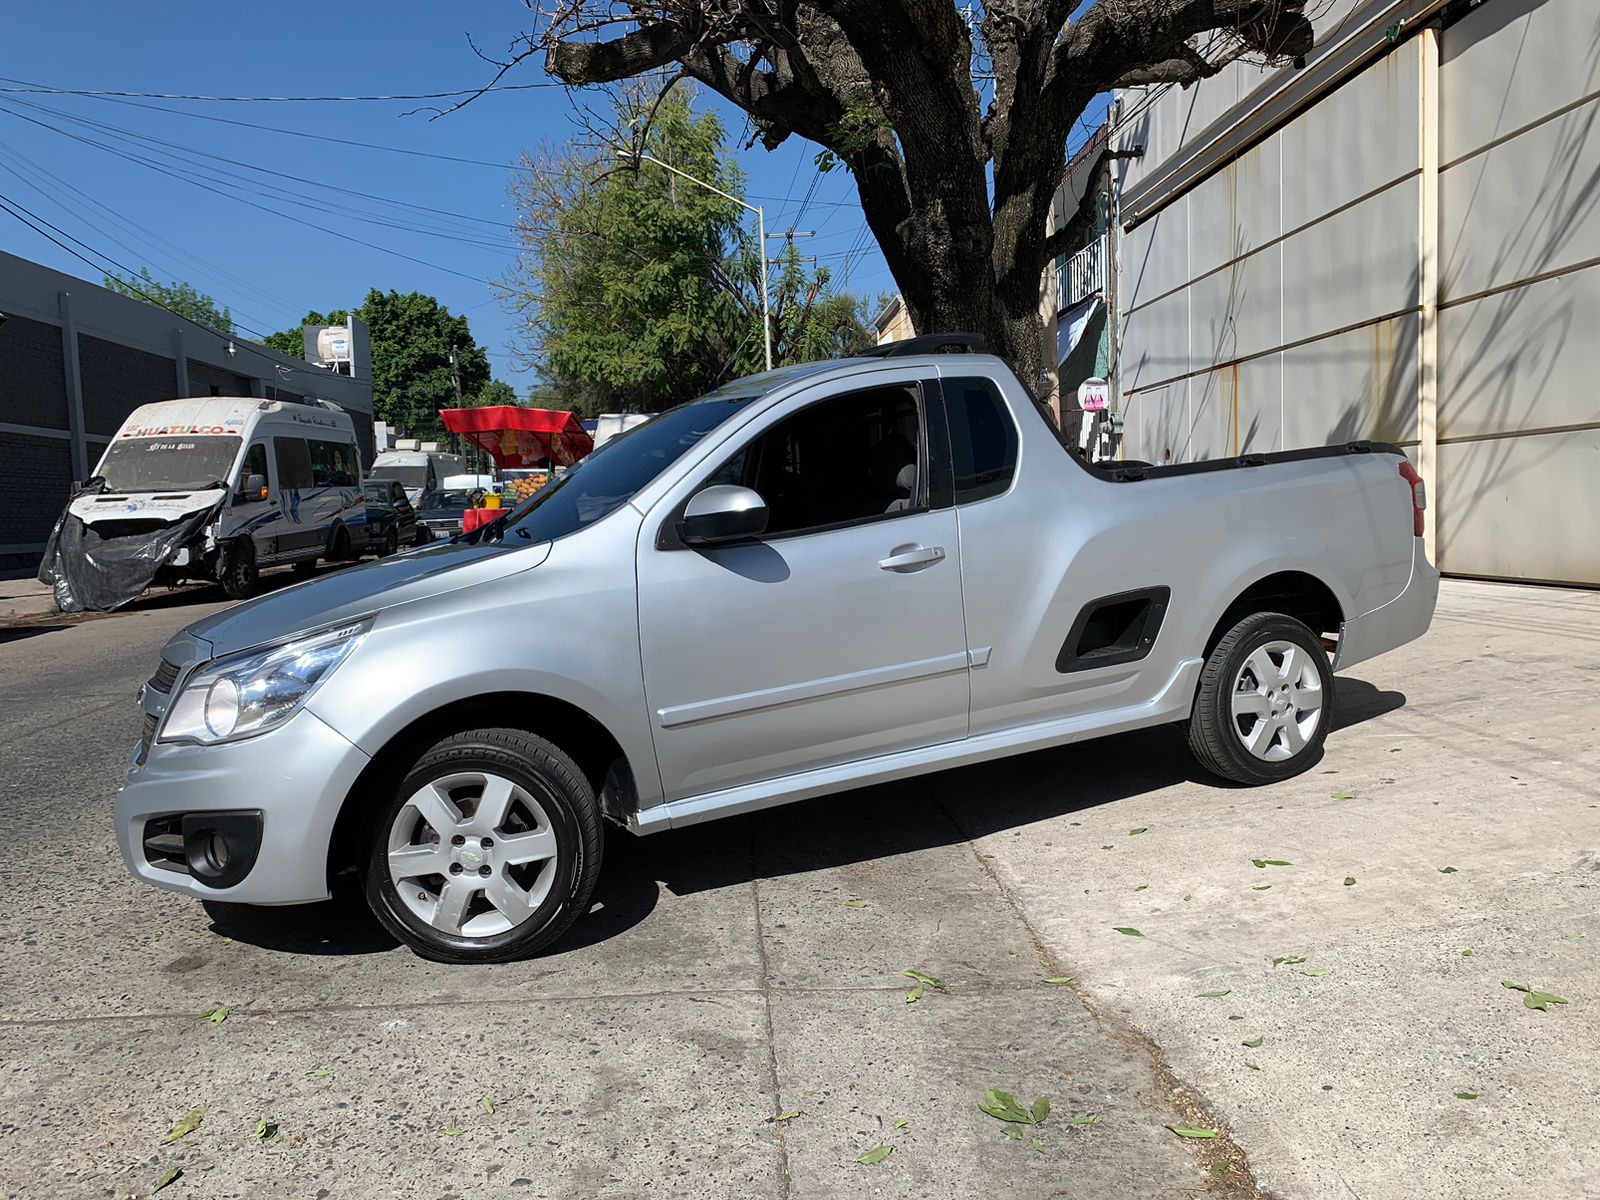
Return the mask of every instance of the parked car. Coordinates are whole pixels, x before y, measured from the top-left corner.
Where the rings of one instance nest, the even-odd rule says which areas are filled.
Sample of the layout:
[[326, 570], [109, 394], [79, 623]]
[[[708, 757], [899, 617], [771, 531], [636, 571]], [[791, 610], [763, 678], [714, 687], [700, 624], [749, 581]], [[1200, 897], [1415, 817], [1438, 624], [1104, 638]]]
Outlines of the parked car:
[[428, 539], [419, 536], [419, 527], [415, 510], [408, 499], [404, 486], [396, 480], [368, 480], [364, 486], [369, 513], [373, 507], [392, 509], [398, 544], [405, 546], [422, 544]]
[[421, 526], [428, 531], [429, 539], [454, 537], [463, 531], [463, 515], [466, 509], [473, 507], [473, 491], [465, 489], [451, 489], [426, 493], [417, 511], [417, 518]]
[[126, 863], [141, 880], [205, 899], [277, 905], [325, 898], [332, 875], [353, 865], [378, 920], [421, 955], [450, 962], [502, 961], [545, 947], [586, 910], [600, 865], [603, 821], [646, 834], [845, 789], [1148, 726], [1184, 723], [1192, 752], [1209, 771], [1238, 784], [1274, 784], [1314, 765], [1333, 721], [1334, 673], [1420, 636], [1432, 620], [1439, 576], [1423, 554], [1420, 481], [1398, 447], [1367, 442], [1165, 467], [1094, 468], [1060, 442], [1052, 422], [997, 357], [923, 352], [973, 343], [953, 336], [879, 349], [878, 355], [791, 367], [738, 381], [617, 437], [528, 504], [450, 544], [353, 569], [204, 618], [170, 640], [143, 697], [145, 728], [114, 811]]
[[219, 581], [228, 596], [241, 599], [254, 593], [260, 568], [286, 564], [308, 573], [319, 559], [346, 560], [361, 548], [349, 527], [365, 520], [358, 449], [350, 416], [332, 403], [212, 397], [155, 402], [137, 407], [111, 440], [87, 485], [72, 499], [50, 542], [41, 576], [53, 583], [60, 608], [118, 608], [157, 580], [208, 579]]
[[370, 478], [394, 480], [402, 484], [413, 507], [419, 506], [423, 497], [428, 493], [444, 487], [443, 480], [464, 470], [463, 461], [460, 455], [428, 450], [394, 449], [382, 451], [375, 457], [372, 468], [368, 474]]

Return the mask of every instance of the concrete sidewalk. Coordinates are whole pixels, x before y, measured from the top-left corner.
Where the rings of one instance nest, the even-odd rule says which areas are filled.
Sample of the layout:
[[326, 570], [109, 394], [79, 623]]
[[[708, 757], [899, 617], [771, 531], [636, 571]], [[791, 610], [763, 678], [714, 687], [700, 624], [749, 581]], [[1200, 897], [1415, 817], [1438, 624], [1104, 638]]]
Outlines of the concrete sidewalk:
[[14, 572], [8, 577], [0, 574], [0, 625], [19, 620], [50, 616], [56, 612], [50, 586], [39, 582], [33, 575], [20, 575]]

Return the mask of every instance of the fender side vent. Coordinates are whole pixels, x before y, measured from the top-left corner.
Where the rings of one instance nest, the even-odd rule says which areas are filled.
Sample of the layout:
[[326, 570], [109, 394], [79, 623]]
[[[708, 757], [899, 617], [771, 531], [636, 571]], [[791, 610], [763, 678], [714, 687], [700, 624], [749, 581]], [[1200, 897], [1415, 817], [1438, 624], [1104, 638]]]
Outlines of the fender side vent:
[[1161, 586], [1110, 595], [1091, 601], [1080, 611], [1058, 655], [1056, 667], [1059, 672], [1068, 673], [1133, 662], [1146, 657], [1153, 647], [1170, 600], [1170, 588]]

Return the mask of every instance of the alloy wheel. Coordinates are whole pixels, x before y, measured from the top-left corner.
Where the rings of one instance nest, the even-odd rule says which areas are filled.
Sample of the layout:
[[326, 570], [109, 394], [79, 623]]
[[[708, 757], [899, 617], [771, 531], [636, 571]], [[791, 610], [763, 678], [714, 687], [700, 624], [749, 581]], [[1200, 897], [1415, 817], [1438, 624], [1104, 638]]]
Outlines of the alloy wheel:
[[1285, 639], [1267, 642], [1250, 653], [1237, 674], [1230, 699], [1233, 729], [1246, 750], [1255, 758], [1275, 762], [1286, 761], [1300, 752], [1314, 736], [1323, 717], [1324, 700], [1320, 674], [1308, 650]]

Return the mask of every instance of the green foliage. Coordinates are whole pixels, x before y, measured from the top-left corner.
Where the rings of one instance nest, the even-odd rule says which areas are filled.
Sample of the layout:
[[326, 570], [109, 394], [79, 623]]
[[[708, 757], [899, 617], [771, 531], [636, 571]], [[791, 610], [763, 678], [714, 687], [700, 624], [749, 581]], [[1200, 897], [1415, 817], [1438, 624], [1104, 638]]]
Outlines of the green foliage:
[[[419, 293], [381, 292], [373, 288], [353, 315], [370, 329], [375, 417], [418, 437], [436, 437], [442, 429], [437, 415], [439, 408], [459, 406], [452, 370], [459, 371], [461, 405], [480, 403], [513, 403], [515, 399], [479, 399], [490, 384], [490, 367], [484, 350], [474, 341], [467, 318], [451, 314], [435, 297]], [[304, 345], [300, 326], [267, 337], [265, 345], [296, 357], [303, 357]], [[309, 312], [300, 325], [341, 324], [352, 315], [344, 309], [325, 313]], [[451, 349], [455, 349], [457, 365], [451, 368]]]
[[517, 397], [511, 385], [500, 380], [490, 380], [476, 395], [469, 399], [468, 403], [473, 406], [483, 407], [492, 406], [511, 406], [517, 404]]
[[[523, 158], [528, 171], [513, 185], [521, 252], [506, 282], [508, 308], [520, 319], [523, 355], [544, 377], [534, 402], [585, 412], [658, 410], [765, 367], [761, 318], [761, 256], [752, 219], [737, 203], [653, 164], [617, 159], [608, 148], [563, 148]], [[775, 365], [857, 350], [870, 342], [859, 302], [830, 290], [827, 270], [809, 272], [792, 246], [770, 272], [771, 322]], [[640, 149], [732, 195], [742, 195], [745, 180], [726, 148], [726, 132], [715, 114], [695, 110], [687, 86], [679, 86], [650, 111], [643, 91], [620, 100], [615, 119]]]
[[137, 277], [127, 277], [113, 273], [103, 275], [103, 286], [122, 295], [146, 302], [153, 302], [166, 309], [215, 331], [230, 336], [234, 334], [235, 329], [229, 308], [220, 305], [210, 296], [199, 291], [190, 284], [178, 281], [167, 284], [156, 280], [147, 268], [141, 268]]

